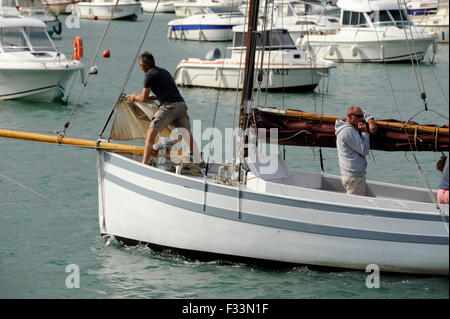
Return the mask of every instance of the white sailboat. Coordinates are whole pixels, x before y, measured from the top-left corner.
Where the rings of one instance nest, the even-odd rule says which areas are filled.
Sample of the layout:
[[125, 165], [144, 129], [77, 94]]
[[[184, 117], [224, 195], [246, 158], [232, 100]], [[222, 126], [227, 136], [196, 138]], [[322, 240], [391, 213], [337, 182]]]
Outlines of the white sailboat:
[[[166, 150], [162, 141], [158, 152], [164, 160], [154, 167], [142, 164], [140, 156], [119, 154], [98, 150], [99, 219], [101, 234], [113, 236], [126, 242], [143, 242], [188, 252], [231, 258], [237, 258], [360, 269], [365, 269], [368, 264], [377, 264], [382, 271], [447, 275], [449, 258], [448, 239], [448, 205], [435, 205], [425, 189], [375, 182], [368, 182], [374, 197], [349, 195], [344, 192], [338, 176], [289, 170], [281, 157], [247, 156], [244, 161], [244, 150], [240, 149], [237, 162], [225, 164], [216, 163], [209, 166], [208, 172], [192, 173], [171, 167], [170, 162], [165, 156]], [[253, 113], [251, 98], [252, 80], [242, 93], [240, 124], [246, 123], [246, 118]], [[246, 65], [246, 78], [252, 79], [252, 57], [249, 53]], [[249, 27], [256, 31], [257, 7]], [[448, 134], [448, 129], [442, 129], [443, 134]]]
[[[168, 247], [182, 251], [224, 258], [317, 265], [365, 270], [369, 264], [376, 264], [381, 271], [427, 274], [448, 275], [449, 265], [449, 206], [434, 203], [436, 192], [419, 188], [369, 181], [368, 186], [374, 197], [349, 195], [344, 192], [339, 176], [290, 170], [279, 155], [260, 155], [250, 133], [246, 142], [243, 135], [237, 134], [239, 147], [233, 163], [208, 163], [205, 169], [186, 164], [173, 163], [167, 153], [171, 141], [166, 137], [160, 139], [155, 149], [159, 149], [152, 165], [141, 164], [142, 148], [127, 146], [120, 148], [103, 140], [86, 142], [78, 140], [77, 145], [95, 148], [98, 153], [99, 224], [102, 235], [111, 236], [124, 241], [148, 243], [156, 247]], [[252, 100], [256, 29], [259, 0], [252, 0], [251, 5], [245, 69], [245, 80], [240, 108], [239, 125], [241, 132], [255, 132], [248, 125], [255, 127], [257, 113], [272, 114], [298, 120], [316, 121], [320, 124], [333, 123], [338, 118], [297, 111], [258, 107]], [[411, 124], [378, 121], [380, 129], [393, 130], [398, 134], [412, 134], [416, 139], [411, 147], [418, 147], [427, 140], [415, 137], [425, 134], [432, 137], [427, 147], [448, 147], [449, 129]], [[124, 132], [142, 125], [137, 135], [144, 133], [153, 108], [138, 103], [132, 106], [121, 104], [116, 108], [117, 116], [112, 127], [122, 127]], [[74, 138], [34, 136], [0, 129], [0, 136], [67, 144], [75, 144]], [[116, 125], [120, 114], [135, 114], [131, 127]], [[124, 138], [111, 134], [112, 139]]]

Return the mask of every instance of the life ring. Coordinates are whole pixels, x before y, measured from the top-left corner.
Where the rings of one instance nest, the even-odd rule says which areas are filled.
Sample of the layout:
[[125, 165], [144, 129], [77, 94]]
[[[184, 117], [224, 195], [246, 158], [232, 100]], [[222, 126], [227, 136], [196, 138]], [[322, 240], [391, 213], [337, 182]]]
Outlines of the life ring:
[[73, 49], [73, 56], [74, 60], [80, 60], [83, 56], [83, 42], [81, 37], [77, 36], [76, 36], [74, 40]]
[[58, 19], [57, 18], [58, 24], [58, 28], [55, 28], [55, 26], [52, 27], [54, 32], [58, 35], [60, 35], [62, 31], [62, 25], [60, 20]]

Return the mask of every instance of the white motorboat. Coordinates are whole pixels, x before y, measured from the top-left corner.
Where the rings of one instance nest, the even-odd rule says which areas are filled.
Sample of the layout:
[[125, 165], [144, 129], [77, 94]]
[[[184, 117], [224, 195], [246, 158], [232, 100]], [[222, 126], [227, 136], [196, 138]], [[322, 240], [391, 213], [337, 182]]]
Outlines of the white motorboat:
[[76, 4], [80, 2], [80, 0], [43, 0], [43, 5], [48, 11], [49, 12], [56, 15], [64, 14], [68, 14], [72, 12], [72, 7]]
[[207, 8], [203, 8], [205, 14], [194, 15], [184, 18], [172, 20], [168, 24], [168, 38], [173, 39], [187, 40], [208, 41], [227, 41], [232, 40], [233, 36], [232, 27], [246, 23], [245, 22], [245, 16], [239, 11], [224, 13], [215, 13]]
[[0, 100], [22, 98], [47, 101], [63, 96], [65, 88], [74, 74], [83, 68], [83, 64], [79, 61], [69, 59], [57, 49], [46, 31], [45, 23], [37, 19], [18, 17], [0, 17], [0, 28], [2, 36], [0, 43]]
[[330, 60], [342, 62], [391, 62], [416, 60], [421, 61], [431, 45], [436, 53], [436, 36], [423, 30], [422, 28], [414, 26], [408, 17], [404, 8], [399, 9], [399, 3], [383, 0], [340, 0], [336, 3], [341, 9], [340, 27], [335, 34], [310, 34], [301, 41], [300, 48], [315, 56]]
[[319, 12], [316, 6], [313, 11], [307, 1], [274, 1], [274, 14], [272, 19], [273, 27], [278, 27], [287, 29], [295, 43], [296, 43], [302, 39], [304, 35], [311, 33], [319, 33], [323, 34], [330, 33], [334, 33], [339, 25], [339, 15], [340, 9], [327, 6], [322, 7]]
[[[258, 30], [258, 43], [255, 63], [255, 67], [260, 68], [263, 56], [261, 88], [272, 90], [301, 91], [311, 91], [317, 86], [323, 76], [327, 76], [331, 68], [337, 67], [333, 62], [317, 59], [306, 59], [306, 53], [297, 49], [287, 31], [283, 29], [273, 29], [265, 31]], [[234, 36], [231, 58], [221, 58], [216, 48], [214, 57], [203, 59], [193, 58], [183, 59], [178, 65], [174, 74], [174, 78], [177, 85], [203, 87], [232, 89], [243, 88], [244, 62], [243, 56], [245, 49], [242, 45], [245, 41], [245, 33], [242, 25], [233, 28]]]
[[407, 13], [413, 16], [418, 16], [431, 14], [435, 14], [437, 10], [438, 4], [438, 0], [410, 0], [406, 2]]
[[0, 15], [19, 15], [21, 16], [39, 19], [45, 23], [47, 27], [47, 31], [50, 36], [56, 35], [60, 35], [62, 31], [62, 27], [61, 22], [56, 16], [47, 12], [42, 5], [42, 1], [37, 0], [32, 2], [25, 0], [0, 0]]
[[429, 32], [437, 35], [437, 41], [441, 43], [449, 43], [449, 4], [448, 0], [439, 0], [436, 14], [419, 15], [415, 15], [411, 17], [414, 22], [414, 24], [420, 27]]
[[157, 13], [175, 13], [174, 4], [176, 2], [182, 1], [180, 0], [160, 0], [158, 4], [158, 0], [143, 0], [145, 1], [141, 1], [141, 5], [144, 12], [152, 13], [156, 10]]
[[136, 20], [142, 12], [141, 3], [134, 0], [119, 0], [115, 9], [116, 3], [118, 1], [112, 0], [94, 0], [90, 2], [80, 2], [76, 4], [74, 9], [81, 18], [87, 19], [102, 20], [106, 20], [110, 19], [113, 9], [114, 13], [112, 19]]
[[216, 13], [235, 11], [236, 8], [239, 8], [239, 5], [242, 4], [242, 0], [187, 0], [174, 3], [175, 15], [180, 18], [191, 16], [191, 15], [202, 14], [204, 8], [208, 8], [212, 10]]

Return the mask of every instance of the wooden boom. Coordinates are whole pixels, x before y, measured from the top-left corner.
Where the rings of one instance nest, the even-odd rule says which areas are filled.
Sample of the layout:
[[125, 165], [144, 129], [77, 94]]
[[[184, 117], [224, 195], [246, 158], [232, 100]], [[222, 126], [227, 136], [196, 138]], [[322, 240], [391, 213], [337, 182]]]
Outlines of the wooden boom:
[[[264, 108], [257, 108], [261, 111], [270, 113], [279, 114], [289, 117], [293, 117], [306, 120], [315, 120], [329, 122], [334, 122], [339, 119], [344, 117], [333, 116], [314, 113], [284, 109]], [[449, 135], [449, 128], [438, 128], [429, 126], [421, 125], [417, 125], [384, 121], [375, 121], [378, 126], [388, 128], [400, 130], [414, 131], [426, 133], [437, 133], [441, 135]]]
[[50, 143], [68, 145], [89, 148], [106, 150], [114, 152], [126, 153], [130, 154], [143, 155], [144, 149], [142, 146], [138, 146], [113, 143], [89, 140], [73, 138], [53, 136], [52, 135], [38, 134], [25, 132], [0, 129], [0, 137], [11, 138], [32, 141]]

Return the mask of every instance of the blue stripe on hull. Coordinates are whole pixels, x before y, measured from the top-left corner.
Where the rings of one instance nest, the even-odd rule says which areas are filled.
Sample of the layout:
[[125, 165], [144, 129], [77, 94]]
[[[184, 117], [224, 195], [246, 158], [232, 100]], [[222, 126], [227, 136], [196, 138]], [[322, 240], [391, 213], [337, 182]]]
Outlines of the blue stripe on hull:
[[171, 25], [173, 26], [169, 26], [175, 31], [180, 31], [199, 30], [224, 30], [229, 29], [231, 30], [233, 26], [231, 25], [177, 25]]
[[[336, 205], [332, 203], [318, 203], [292, 198], [286, 198], [265, 194], [264, 195], [251, 192], [241, 191], [242, 198], [261, 202], [272, 203], [291, 207], [313, 209], [320, 210], [326, 207], [326, 210], [330, 212], [360, 215], [370, 215], [376, 217], [392, 218], [394, 219], [442, 222], [442, 217], [436, 214], [434, 215], [402, 212], [390, 211], [383, 211], [372, 209], [362, 207], [358, 208]], [[123, 169], [132, 171], [140, 175], [189, 188], [197, 190], [204, 191], [205, 187], [202, 181], [179, 177], [179, 176], [154, 169], [132, 164], [120, 157], [116, 156], [113, 157], [110, 153], [104, 153], [104, 160]], [[233, 188], [211, 184], [207, 184], [207, 191], [236, 199], [238, 195], [238, 190]], [[450, 217], [444, 216], [445, 221], [448, 223]]]
[[300, 232], [311, 233], [320, 235], [344, 237], [349, 238], [358, 239], [388, 241], [423, 244], [444, 245], [448, 245], [448, 237], [394, 233], [338, 227], [300, 222], [277, 218], [258, 215], [250, 213], [240, 212], [239, 217], [237, 217], [236, 211], [201, 204], [169, 196], [137, 185], [110, 174], [105, 174], [104, 179], [129, 191], [160, 202], [196, 213], [200, 213], [229, 220], [233, 220], [256, 225], [283, 229]]

